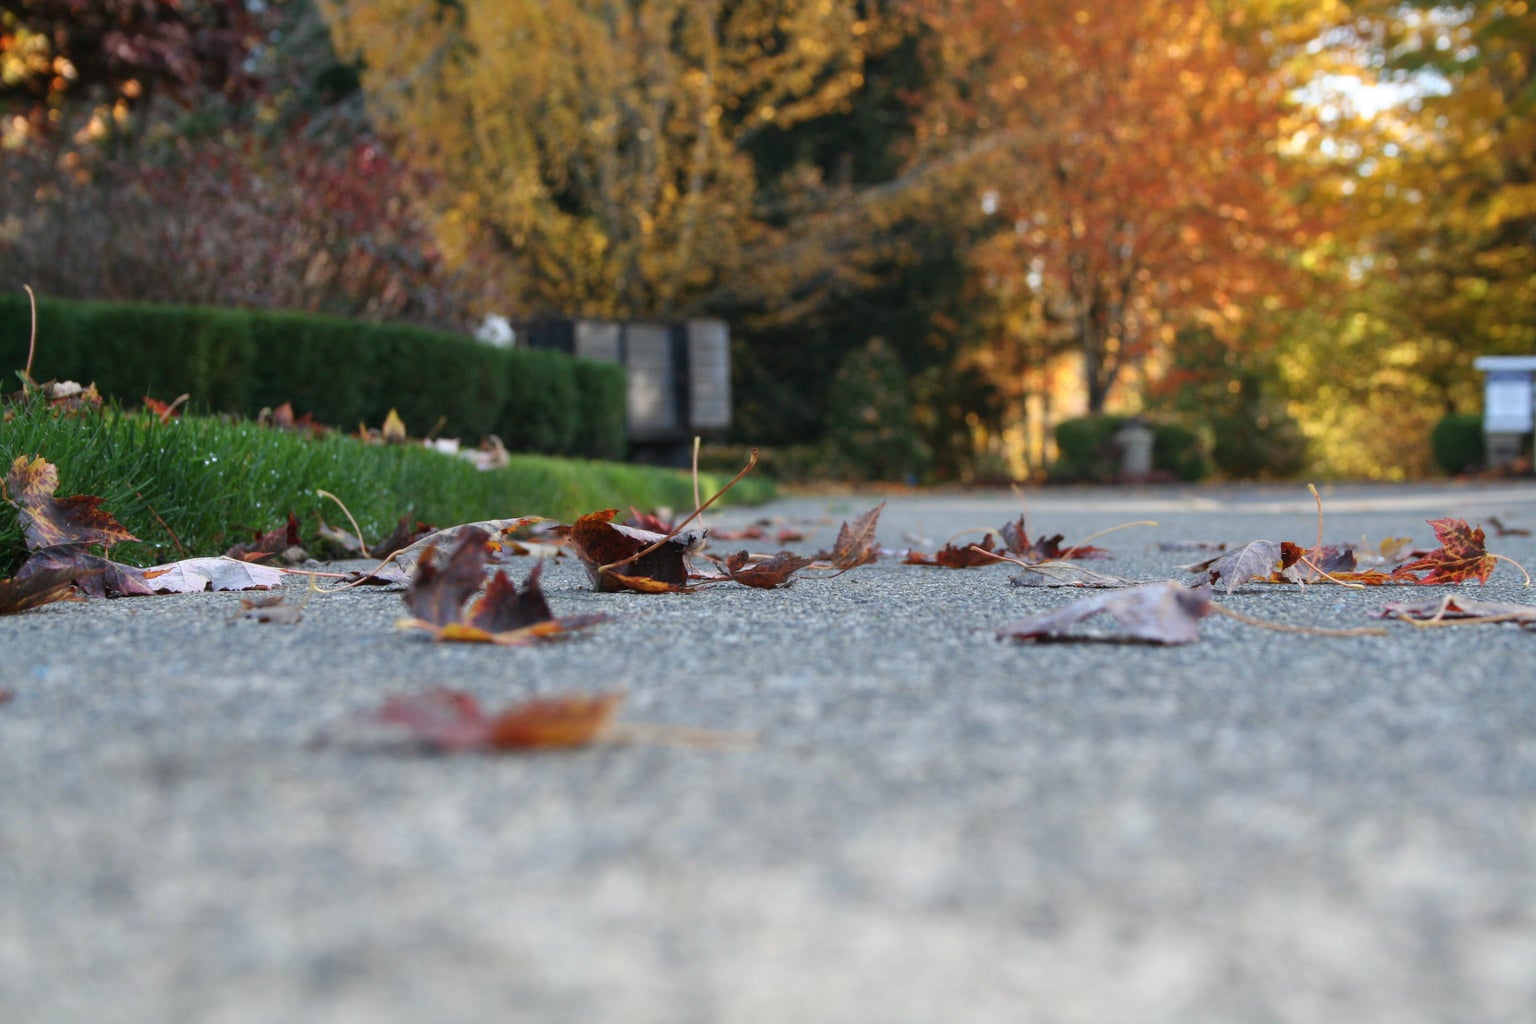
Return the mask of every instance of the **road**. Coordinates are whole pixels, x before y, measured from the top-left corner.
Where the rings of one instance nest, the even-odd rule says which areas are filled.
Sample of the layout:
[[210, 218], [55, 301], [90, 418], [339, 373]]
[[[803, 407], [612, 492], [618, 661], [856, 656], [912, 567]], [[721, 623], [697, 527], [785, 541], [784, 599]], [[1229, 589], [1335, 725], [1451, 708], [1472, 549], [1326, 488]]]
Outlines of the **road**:
[[[1426, 629], [1388, 623], [1388, 635], [1339, 638], [1266, 630], [1214, 615], [1191, 646], [998, 642], [998, 627], [1083, 594], [1009, 586], [1009, 569], [925, 570], [888, 558], [835, 579], [807, 579], [779, 591], [720, 586], [685, 595], [597, 595], [569, 559], [546, 569], [546, 591], [557, 615], [604, 611], [612, 620], [563, 643], [521, 650], [435, 643], [397, 632], [399, 593], [360, 589], [310, 598], [297, 626], [231, 622], [239, 594], [70, 602], [0, 621], [0, 858], [0, 1021], [237, 1024], [521, 1021], [734, 1024], [801, 1022], [1522, 1022], [1536, 1020], [1536, 638], [1512, 624]], [[961, 531], [1000, 527], [1027, 506], [1031, 534], [1100, 535], [1109, 573], [1156, 581], [1201, 556], [1163, 545], [1316, 538], [1314, 501], [1303, 487], [1126, 489], [888, 496], [878, 536], [887, 548], [938, 547]], [[623, 724], [722, 731], [719, 745], [672, 738], [537, 755], [432, 756], [357, 723], [386, 697], [447, 684], [498, 707], [534, 694], [624, 691]], [[1375, 545], [1392, 535], [1433, 547], [1426, 519], [1448, 515], [1536, 528], [1536, 486], [1324, 488], [1327, 539]], [[1300, 626], [1363, 627], [1382, 602], [1446, 592], [1247, 585], [1218, 603], [1252, 616]], [[707, 517], [717, 531], [760, 519], [809, 532], [802, 550], [829, 546], [837, 525], [880, 497], [822, 494]], [[1502, 563], [1476, 597], [1533, 603], [1519, 570]], [[1536, 565], [1536, 539], [1491, 536], [1491, 550]]]

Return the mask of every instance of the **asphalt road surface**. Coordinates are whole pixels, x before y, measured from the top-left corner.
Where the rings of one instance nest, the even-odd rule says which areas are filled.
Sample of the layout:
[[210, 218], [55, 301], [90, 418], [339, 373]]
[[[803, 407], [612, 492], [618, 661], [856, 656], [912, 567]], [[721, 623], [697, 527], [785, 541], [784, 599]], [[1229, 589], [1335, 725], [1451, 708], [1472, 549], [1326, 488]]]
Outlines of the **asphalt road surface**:
[[[0, 619], [0, 901], [0, 1022], [170, 1024], [553, 1022], [660, 1024], [1068, 1022], [1536, 1022], [1536, 634], [1509, 623], [1426, 629], [1388, 622], [1386, 637], [1282, 633], [1211, 615], [1197, 643], [1176, 648], [1115, 643], [1092, 621], [1096, 642], [1023, 645], [995, 639], [1000, 626], [1084, 596], [1084, 592], [1010, 587], [1008, 566], [961, 570], [911, 568], [894, 559], [770, 592], [730, 585], [684, 595], [599, 595], [569, 559], [548, 566], [544, 585], [557, 615], [605, 611], [612, 619], [561, 644], [515, 649], [440, 643], [396, 631], [400, 593], [361, 589], [310, 598], [296, 626], [233, 621], [241, 594], [68, 602]], [[1096, 539], [1115, 556], [1092, 567], [1138, 580], [1180, 579], [1193, 542], [1315, 541], [1314, 503], [1303, 488], [1048, 490], [1027, 495], [1030, 532], [1079, 540], [1098, 530], [1147, 519]], [[717, 744], [675, 735], [539, 755], [432, 755], [359, 722], [387, 696], [457, 686], [496, 708], [535, 694], [625, 692], [621, 723], [722, 731]], [[1428, 519], [1446, 515], [1536, 529], [1536, 486], [1326, 489], [1326, 540], [1373, 547], [1392, 535], [1432, 548]], [[1536, 604], [1518, 569], [1502, 562], [1486, 587], [1369, 589], [1247, 585], [1216, 601], [1238, 612], [1298, 626], [1368, 627], [1381, 604], [1448, 593]], [[1015, 494], [891, 496], [878, 535], [888, 549], [932, 548], [1018, 517]], [[829, 547], [837, 526], [878, 497], [811, 496], [707, 517], [716, 530], [764, 519], [808, 533], [798, 550]], [[1490, 532], [1489, 549], [1536, 567], [1536, 539]]]

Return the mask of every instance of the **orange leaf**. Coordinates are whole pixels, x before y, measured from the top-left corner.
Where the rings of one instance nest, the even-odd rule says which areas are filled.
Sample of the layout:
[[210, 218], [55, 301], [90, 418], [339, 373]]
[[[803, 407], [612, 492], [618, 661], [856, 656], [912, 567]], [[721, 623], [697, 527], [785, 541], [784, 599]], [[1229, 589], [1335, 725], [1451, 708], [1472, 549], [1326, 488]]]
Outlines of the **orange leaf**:
[[547, 749], [582, 746], [590, 743], [608, 726], [622, 699], [622, 694], [611, 693], [594, 696], [574, 696], [535, 698], [505, 711], [490, 721], [486, 745], [493, 749]]

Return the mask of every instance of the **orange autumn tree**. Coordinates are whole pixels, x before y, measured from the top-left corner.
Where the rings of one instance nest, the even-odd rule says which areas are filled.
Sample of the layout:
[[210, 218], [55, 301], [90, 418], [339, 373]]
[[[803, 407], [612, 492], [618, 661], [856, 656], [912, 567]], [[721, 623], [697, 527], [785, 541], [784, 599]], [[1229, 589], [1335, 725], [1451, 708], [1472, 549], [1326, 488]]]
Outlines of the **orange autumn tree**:
[[1077, 352], [1088, 411], [1098, 413], [1130, 369], [1143, 366], [1184, 327], [1197, 326], [1236, 345], [1286, 292], [1290, 254], [1307, 232], [1280, 144], [1293, 105], [1266, 36], [1248, 23], [1254, 4], [1222, 5], [1196, 0], [912, 0], [929, 32], [939, 85], [919, 113], [923, 160], [944, 160], [954, 181], [991, 215], [997, 228], [971, 255], [983, 287], [1008, 299], [1016, 314], [1003, 320], [1007, 332], [978, 356], [998, 372], [1027, 374], [1009, 350], [1027, 351], [1031, 365], [1053, 352]]
[[863, 62], [875, 33], [864, 4], [851, 0], [565, 0], [548, 3], [464, 0], [452, 4], [397, 0], [321, 0], [339, 52], [359, 58], [371, 117], [398, 144], [398, 153], [435, 173], [445, 183], [439, 194], [440, 231], [447, 250], [466, 259], [479, 238], [490, 236], [527, 309], [599, 316], [670, 316], [689, 309], [724, 278], [747, 267], [749, 246], [760, 232], [750, 141], [767, 127], [783, 129], [838, 108], [862, 82]]

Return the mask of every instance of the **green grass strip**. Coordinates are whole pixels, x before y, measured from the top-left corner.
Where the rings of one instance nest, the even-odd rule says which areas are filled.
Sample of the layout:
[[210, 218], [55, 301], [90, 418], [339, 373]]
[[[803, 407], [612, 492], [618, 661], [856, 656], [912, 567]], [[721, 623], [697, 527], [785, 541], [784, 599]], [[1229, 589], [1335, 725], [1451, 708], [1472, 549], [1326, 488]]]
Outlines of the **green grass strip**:
[[[27, 403], [6, 407], [11, 419], [0, 425], [0, 477], [17, 456], [42, 456], [60, 469], [59, 495], [90, 494], [142, 541], [113, 547], [114, 559], [144, 566], [179, 558], [177, 540], [189, 556], [217, 554], [233, 544], [282, 524], [290, 511], [298, 516], [307, 541], [321, 520], [346, 528], [345, 517], [316, 491], [328, 490], [347, 504], [371, 544], [385, 536], [403, 514], [441, 526], [494, 518], [537, 514], [567, 523], [583, 513], [607, 507], [687, 510], [693, 507], [692, 483], [688, 473], [633, 465], [514, 454], [507, 468], [482, 472], [466, 461], [413, 444], [380, 446], [333, 434], [316, 440], [251, 424], [207, 418], [174, 419], [164, 425], [153, 415], [115, 411], [64, 418]], [[26, 557], [20, 526], [9, 508], [0, 508], [0, 578], [12, 574]], [[753, 504], [772, 497], [772, 483], [748, 476], [725, 500]], [[700, 482], [706, 497], [729, 477], [704, 473]]]

